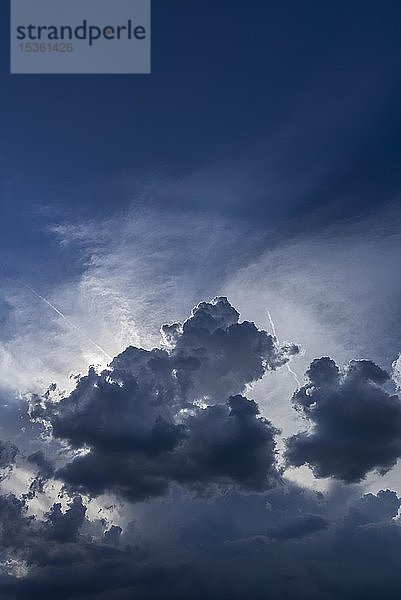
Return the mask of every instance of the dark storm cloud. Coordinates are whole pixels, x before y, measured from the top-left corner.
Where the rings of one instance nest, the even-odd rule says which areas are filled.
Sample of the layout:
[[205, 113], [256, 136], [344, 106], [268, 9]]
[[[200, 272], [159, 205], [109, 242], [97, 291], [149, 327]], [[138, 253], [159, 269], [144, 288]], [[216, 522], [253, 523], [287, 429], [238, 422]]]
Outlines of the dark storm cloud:
[[90, 452], [71, 461], [57, 472], [57, 476], [71, 486], [94, 495], [110, 491], [134, 501], [166, 494], [172, 482], [203, 492], [210, 486], [237, 486], [246, 491], [268, 489], [277, 478], [274, 437], [277, 431], [268, 421], [260, 416], [257, 404], [240, 395], [246, 384], [261, 378], [268, 369], [275, 369], [286, 363], [291, 355], [299, 351], [295, 345], [278, 347], [275, 338], [248, 322], [239, 323], [239, 315], [226, 298], [217, 298], [212, 302], [199, 304], [186, 322], [161, 327], [167, 348], [148, 350], [130, 347], [112, 361], [111, 367], [98, 374], [93, 369], [78, 381], [76, 388], [69, 396], [55, 404], [49, 397], [34, 400], [31, 413], [33, 417], [45, 419], [51, 423], [54, 437], [65, 440], [74, 448], [87, 447]]
[[13, 465], [18, 454], [18, 449], [13, 443], [0, 441], [0, 469], [7, 469]]
[[12, 494], [0, 495], [0, 515], [1, 549], [12, 548], [19, 550], [23, 548], [25, 542], [30, 535], [30, 529], [32, 518], [27, 517], [27, 508], [23, 500], [19, 499]]
[[113, 527], [105, 531], [103, 537], [91, 538], [82, 534], [81, 530], [86, 522], [86, 509], [80, 497], [74, 497], [63, 511], [59, 503], [54, 504], [48, 514], [41, 520], [33, 516], [27, 517], [27, 504], [13, 495], [0, 495], [0, 598], [5, 599], [26, 599], [36, 597], [47, 599], [58, 598], [66, 599], [90, 596], [94, 593], [107, 591], [112, 597], [121, 585], [133, 585], [143, 567], [142, 560], [135, 547], [125, 546], [122, 551], [117, 548], [121, 528]]
[[113, 525], [110, 529], [105, 531], [104, 533], [103, 540], [104, 542], [113, 546], [119, 546], [122, 530], [122, 528], [118, 526]]
[[75, 497], [67, 510], [62, 513], [61, 503], [55, 503], [47, 515], [47, 520], [49, 537], [59, 542], [71, 542], [75, 540], [79, 530], [82, 526], [85, 519], [86, 507], [84, 506], [80, 497]]
[[54, 472], [54, 468], [50, 461], [47, 459], [42, 451], [38, 450], [27, 457], [27, 462], [33, 465], [38, 468], [39, 474], [47, 479], [51, 477]]
[[[182, 417], [182, 424], [157, 424], [149, 431], [149, 435], [119, 448], [111, 449], [109, 439], [104, 445], [100, 442], [93, 445], [90, 453], [77, 458], [58, 471], [57, 476], [73, 487], [96, 495], [110, 490], [134, 502], [167, 493], [170, 484], [174, 482], [200, 492], [214, 484], [220, 486], [237, 486], [245, 491], [256, 490], [262, 491], [271, 487], [278, 478], [275, 466], [275, 447], [274, 436], [277, 432], [267, 420], [259, 417], [256, 403], [241, 396], [230, 397], [227, 404], [193, 409], [190, 415]], [[116, 423], [110, 423], [113, 429]]]
[[[401, 564], [401, 527], [394, 520], [401, 502], [394, 493], [387, 490], [352, 501], [350, 508], [342, 506], [343, 515], [334, 520], [329, 518], [332, 496], [313, 493], [289, 483], [263, 495], [257, 494], [240, 495], [233, 492], [206, 502], [185, 497], [148, 507], [149, 512], [142, 515], [142, 537], [156, 519], [159, 536], [140, 541], [136, 530], [132, 533], [117, 526], [109, 527], [97, 538], [85, 535], [86, 510], [81, 498], [75, 497], [63, 511], [56, 503], [43, 520], [27, 516], [25, 504], [12, 496], [0, 496], [0, 552], [3, 573], [0, 577], [0, 597], [5, 600], [26, 600], [33, 597], [87, 600], [129, 599], [174, 600], [213, 598], [217, 600], [261, 600], [267, 596], [272, 600], [286, 597], [296, 600], [374, 599], [380, 590], [381, 597], [395, 599]], [[27, 569], [23, 576], [14, 568], [23, 566]]]
[[33, 499], [38, 494], [44, 492], [45, 483], [54, 475], [54, 467], [51, 462], [47, 459], [42, 451], [38, 450], [27, 457], [27, 463], [37, 469], [37, 473], [34, 479], [30, 484], [28, 493], [26, 494], [26, 498]]
[[342, 372], [331, 358], [321, 358], [313, 361], [307, 373], [308, 383], [296, 391], [293, 398], [294, 406], [307, 417], [312, 426], [311, 430], [298, 433], [287, 440], [286, 459], [288, 464], [294, 466], [309, 465], [316, 477], [333, 477], [348, 483], [361, 481], [369, 471], [375, 470], [383, 474], [395, 465], [401, 453], [401, 403], [398, 396], [389, 394], [382, 386], [389, 380], [389, 375], [372, 362], [367, 360], [353, 361]]
[[198, 410], [184, 421], [189, 431], [181, 447], [172, 470], [173, 477], [178, 482], [198, 485], [203, 483], [207, 484], [211, 482], [228, 485], [233, 482], [245, 490], [262, 491], [274, 485], [278, 478], [275, 466], [275, 448], [274, 435], [279, 432], [265, 419], [259, 417], [259, 411], [255, 402], [240, 395], [230, 397], [227, 405], [217, 405]]
[[291, 519], [285, 523], [280, 527], [273, 527], [267, 531], [267, 536], [278, 541], [300, 538], [307, 536], [327, 528], [328, 526], [328, 522], [320, 516], [314, 515], [304, 515], [297, 518]]
[[[224, 297], [209, 303], [201, 303], [186, 322], [163, 327], [164, 347], [151, 350], [130, 347], [113, 360], [109, 368], [98, 374], [92, 367], [85, 377], [79, 377], [73, 393], [61, 399], [54, 385], [43, 398], [33, 396], [29, 414], [48, 429], [46, 456], [41, 449], [24, 453], [35, 476], [28, 493], [17, 498], [11, 494], [0, 497], [0, 599], [27, 600], [33, 598], [69, 600], [203, 600], [280, 600], [372, 600], [380, 595], [388, 600], [398, 600], [401, 581], [401, 528], [397, 517], [401, 501], [390, 489], [361, 497], [357, 487], [334, 482], [326, 494], [306, 490], [286, 480], [276, 464], [276, 428], [260, 414], [256, 402], [244, 396], [244, 386], [285, 363], [298, 349], [294, 346], [278, 347], [275, 339], [248, 322], [239, 323], [239, 315]], [[399, 456], [401, 412], [398, 398], [385, 391], [388, 374], [369, 361], [353, 361], [343, 371], [329, 358], [315, 360], [307, 373], [309, 382], [294, 394], [295, 407], [310, 420], [312, 428], [287, 440], [286, 459], [290, 465], [310, 464], [318, 476], [326, 473], [350, 483], [372, 469], [387, 470]], [[128, 526], [98, 518], [90, 521], [86, 495], [95, 496], [108, 492], [135, 503], [120, 505], [125, 520], [135, 518]], [[28, 510], [32, 499], [45, 491], [54, 478], [63, 481], [66, 505], [56, 501], [41, 518]], [[4, 445], [3, 469], [12, 470], [17, 450]]]
[[401, 500], [394, 491], [386, 490], [382, 490], [376, 495], [370, 493], [365, 495], [351, 506], [346, 519], [346, 524], [355, 526], [386, 522], [396, 517], [401, 504]]
[[182, 324], [164, 325], [161, 331], [167, 343], [171, 346], [172, 356], [179, 360], [192, 360], [199, 361], [191, 376], [194, 397], [207, 396], [211, 401], [220, 402], [228, 396], [241, 393], [247, 383], [261, 379], [267, 370], [273, 370], [285, 364], [290, 356], [300, 352], [296, 345], [278, 347], [274, 337], [264, 331], [258, 330], [254, 324], [247, 321], [238, 324], [239, 315], [226, 298], [216, 298], [212, 303], [202, 302], [192, 311], [191, 317]]
[[[263, 600], [267, 589], [271, 600], [287, 597], [293, 600], [334, 600], [340, 597], [346, 600], [372, 600], [378, 595], [395, 600], [399, 589], [401, 562], [401, 528], [395, 519], [401, 501], [394, 492], [388, 490], [356, 499], [354, 490], [346, 494], [323, 494], [305, 490], [281, 479], [277, 486], [267, 492], [242, 494], [234, 489], [205, 499], [181, 493], [164, 502], [147, 503], [139, 516], [139, 524], [124, 529], [116, 525], [103, 525], [97, 535], [89, 534], [86, 505], [81, 497], [72, 497], [64, 509], [56, 502], [42, 519], [28, 515], [26, 502], [12, 495], [0, 496], [0, 597], [4, 600], [27, 600], [33, 598], [72, 600], [129, 600], [134, 597], [140, 600], [200, 600], [208, 597], [217, 600]], [[231, 397], [229, 404], [213, 405], [187, 417], [196, 421], [196, 436], [185, 439], [188, 462], [196, 464], [196, 472], [215, 464], [214, 449], [219, 436], [223, 446], [244, 428], [249, 432], [246, 438], [253, 460], [257, 462], [258, 436], [261, 444], [265, 441], [264, 421], [257, 418], [256, 404], [241, 396]], [[28, 459], [45, 473], [48, 461], [39, 454]], [[239, 454], [248, 454], [241, 433], [238, 438]], [[229, 444], [227, 453], [217, 454], [225, 459], [237, 449]], [[224, 460], [217, 473], [227, 469]], [[207, 436], [207, 445], [198, 439]], [[203, 456], [206, 448], [211, 455]]]

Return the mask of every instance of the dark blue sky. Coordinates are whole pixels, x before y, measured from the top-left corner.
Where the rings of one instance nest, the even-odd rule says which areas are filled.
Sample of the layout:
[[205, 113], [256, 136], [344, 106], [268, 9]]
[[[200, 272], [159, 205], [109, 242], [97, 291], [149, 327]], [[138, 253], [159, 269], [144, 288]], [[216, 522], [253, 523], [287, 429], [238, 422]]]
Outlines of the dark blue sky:
[[1, 3], [1, 18], [0, 177], [2, 206], [1, 247], [9, 253], [18, 246], [19, 252], [47, 256], [51, 242], [44, 232], [44, 224], [65, 219], [93, 218], [118, 211], [131, 203], [137, 184], [155, 177], [182, 179], [207, 171], [210, 193], [148, 200], [162, 203], [166, 209], [213, 210], [224, 216], [250, 220], [262, 227], [279, 216], [299, 218], [324, 208], [318, 219], [334, 220], [367, 212], [397, 196], [400, 185], [401, 5], [397, 1], [281, 2], [222, 0], [153, 0], [152, 37], [152, 76], [9, 76], [8, 3]]

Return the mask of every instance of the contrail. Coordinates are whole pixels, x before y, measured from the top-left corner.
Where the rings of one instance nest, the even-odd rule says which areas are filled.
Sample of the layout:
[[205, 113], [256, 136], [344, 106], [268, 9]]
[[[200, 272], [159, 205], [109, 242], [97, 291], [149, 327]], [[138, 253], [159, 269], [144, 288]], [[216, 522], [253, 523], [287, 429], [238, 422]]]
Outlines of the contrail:
[[[276, 328], [270, 312], [271, 311], [267, 310], [267, 314], [272, 332], [278, 343], [279, 343], [279, 341], [276, 332]], [[290, 362], [286, 362], [286, 367], [289, 372], [294, 378], [296, 382], [299, 387], [303, 387], [297, 375], [292, 369], [289, 363]]]
[[275, 325], [272, 318], [271, 314], [268, 309], [267, 312], [267, 313], [269, 321], [274, 337], [276, 337], [276, 338], [278, 342], [278, 339], [276, 333]]
[[22, 285], [32, 292], [37, 298], [41, 300], [45, 303], [72, 328], [85, 338], [101, 352], [111, 361], [114, 358], [109, 354], [102, 348], [83, 331], [71, 321], [58, 309], [48, 300], [42, 296], [36, 291], [31, 287], [26, 284], [22, 283]]

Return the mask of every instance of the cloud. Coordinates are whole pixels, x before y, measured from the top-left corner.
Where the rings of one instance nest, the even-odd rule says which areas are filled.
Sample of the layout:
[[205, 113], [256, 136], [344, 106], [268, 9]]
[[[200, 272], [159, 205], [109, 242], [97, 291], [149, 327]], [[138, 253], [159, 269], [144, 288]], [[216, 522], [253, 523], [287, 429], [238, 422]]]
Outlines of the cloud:
[[394, 491], [388, 490], [380, 490], [377, 495], [369, 493], [364, 496], [353, 503], [346, 518], [346, 524], [354, 526], [358, 526], [385, 522], [395, 518], [401, 505], [401, 500]]
[[10, 467], [14, 464], [16, 457], [18, 453], [18, 449], [13, 443], [9, 442], [4, 442], [0, 441], [0, 469], [6, 469]]
[[300, 538], [302, 538], [325, 529], [328, 527], [328, 522], [320, 516], [314, 515], [303, 515], [303, 516], [292, 519], [286, 522], [280, 527], [274, 527], [267, 530], [267, 536], [275, 540], [279, 541]]
[[50, 511], [47, 515], [47, 527], [50, 539], [53, 539], [59, 542], [71, 542], [75, 540], [79, 531], [83, 524], [85, 519], [86, 507], [84, 506], [80, 497], [75, 497], [67, 510], [63, 514], [61, 507], [61, 503], [57, 503], [53, 505]]
[[[246, 484], [247, 494], [239, 487], [227, 487], [225, 493], [204, 497], [189, 495], [182, 490], [162, 502], [154, 500], [135, 506], [135, 523], [124, 527], [99, 521], [97, 527], [89, 527], [87, 504], [83, 498], [73, 495], [64, 507], [57, 501], [43, 517], [29, 515], [27, 501], [8, 494], [0, 497], [0, 596], [6, 600], [27, 600], [31, 597], [90, 600], [149, 598], [153, 600], [183, 600], [189, 597], [199, 600], [204, 597], [261, 600], [267, 588], [272, 600], [288, 597], [298, 600], [373, 598], [379, 587], [386, 598], [396, 598], [396, 574], [401, 566], [401, 529], [395, 518], [401, 503], [395, 492], [387, 490], [357, 498], [354, 490], [322, 494], [303, 489], [281, 478], [273, 488], [252, 492], [248, 468], [260, 460], [264, 474], [266, 455], [265, 439], [269, 431], [254, 402], [237, 395], [228, 402], [197, 409], [187, 417], [196, 423], [188, 426], [193, 435], [183, 440], [188, 445], [182, 454], [198, 475], [203, 471], [210, 482], [211, 467], [217, 476], [236, 466], [236, 472], [229, 475]], [[50, 475], [47, 458], [39, 454], [29, 458], [29, 462]]]
[[47, 460], [44, 454], [40, 449], [27, 457], [27, 461], [37, 467], [40, 475], [48, 479], [54, 472], [54, 468], [52, 464]]
[[211, 303], [202, 302], [194, 309], [190, 318], [184, 322], [162, 327], [162, 333], [167, 342], [172, 344], [172, 354], [178, 358], [197, 360], [199, 365], [194, 371], [192, 378], [195, 393], [201, 398], [206, 396], [209, 400], [218, 402], [230, 395], [242, 392], [246, 384], [260, 380], [267, 370], [274, 370], [288, 362], [290, 356], [298, 354], [299, 349], [295, 344], [278, 347], [273, 336], [263, 331], [258, 330], [255, 324], [247, 321], [238, 324], [239, 313], [233, 309], [226, 298], [217, 298]]
[[25, 495], [26, 498], [33, 499], [39, 494], [44, 494], [44, 489], [46, 484], [53, 475], [55, 470], [53, 464], [48, 460], [46, 458], [44, 454], [41, 450], [38, 450], [27, 457], [26, 461], [30, 465], [36, 467], [37, 473], [33, 480], [30, 484], [28, 492]]
[[[343, 516], [331, 517], [331, 504], [338, 506], [338, 497], [310, 492], [288, 483], [264, 494], [239, 494], [233, 490], [226, 495], [219, 495], [207, 501], [180, 495], [170, 501], [146, 505], [139, 528], [101, 527], [97, 536], [86, 535], [87, 513], [82, 497], [73, 497], [63, 511], [56, 502], [44, 519], [28, 516], [26, 504], [12, 495], [0, 496], [0, 529], [3, 533], [0, 539], [0, 596], [6, 600], [33, 598], [88, 599], [105, 600], [111, 597], [125, 600], [134, 597], [156, 600], [183, 600], [189, 597], [199, 600], [205, 597], [262, 600], [268, 589], [271, 600], [288, 597], [298, 600], [321, 600], [374, 598], [379, 588], [386, 598], [396, 599], [396, 583], [400, 566], [401, 528], [394, 519], [401, 501], [394, 492], [384, 490], [375, 495], [369, 494], [341, 506]], [[157, 534], [153, 538], [149, 533], [155, 520]]]
[[[45, 395], [32, 395], [29, 415], [38, 423], [26, 432], [28, 440], [17, 459], [35, 473], [27, 494], [0, 494], [0, 596], [6, 600], [58, 597], [62, 600], [130, 600], [133, 596], [150, 600], [175, 600], [213, 598], [217, 600], [261, 600], [268, 594], [272, 600], [287, 597], [296, 600], [369, 600], [379, 593], [396, 600], [401, 566], [401, 528], [397, 517], [401, 499], [390, 489], [362, 496], [360, 488], [333, 481], [326, 493], [314, 492], [289, 481], [277, 463], [279, 431], [260, 410], [257, 401], [246, 397], [251, 385], [279, 369], [300, 351], [294, 344], [279, 345], [275, 337], [244, 320], [224, 296], [196, 306], [187, 320], [162, 326], [162, 346], [151, 349], [130, 346], [101, 371], [91, 367], [85, 376], [77, 377], [74, 391], [65, 395], [53, 384]], [[357, 481], [372, 469], [385, 470], [397, 461], [401, 427], [399, 400], [385, 389], [391, 383], [387, 373], [370, 361], [353, 361], [342, 370], [330, 358], [315, 359], [307, 372], [308, 382], [295, 393], [293, 401], [300, 415], [310, 421], [311, 428], [287, 439], [286, 456], [288, 464], [310, 464], [318, 477], [324, 474], [348, 482]], [[45, 494], [56, 494], [62, 482], [63, 490], [39, 513], [32, 510]], [[4, 455], [4, 469], [12, 469], [17, 454], [12, 445]], [[116, 512], [102, 510], [110, 502], [119, 503]]]
[[326, 357], [313, 360], [307, 373], [308, 383], [296, 391], [293, 397], [294, 406], [309, 420], [312, 426], [311, 430], [298, 433], [288, 439], [285, 457], [288, 465], [299, 466], [306, 464], [311, 467], [316, 477], [333, 477], [348, 483], [361, 481], [369, 472], [375, 470], [383, 474], [395, 465], [401, 453], [401, 403], [398, 396], [389, 394], [382, 386], [389, 380], [389, 374], [369, 360], [351, 361], [347, 367], [341, 371], [332, 359]]
[[69, 504], [63, 512], [59, 503], [55, 503], [43, 521], [34, 516], [28, 516], [28, 508], [25, 502], [17, 498], [12, 494], [0, 496], [0, 596], [5, 599], [13, 598], [26, 599], [34, 597], [49, 598], [56, 596], [65, 599], [108, 590], [118, 589], [119, 583], [134, 582], [138, 569], [135, 564], [139, 558], [134, 548], [126, 546], [123, 551], [118, 549], [118, 528], [107, 530], [97, 538], [89, 538], [82, 533], [83, 526], [86, 522], [86, 508], [80, 497], [72, 498]]
[[278, 432], [269, 421], [261, 416], [255, 402], [241, 395], [246, 385], [286, 363], [299, 349], [294, 345], [278, 346], [274, 338], [247, 321], [239, 323], [239, 314], [223, 296], [212, 301], [199, 304], [185, 322], [162, 326], [165, 347], [151, 350], [129, 347], [112, 361], [110, 367], [98, 374], [92, 367], [86, 376], [79, 379], [75, 390], [59, 402], [54, 402], [49, 395], [35, 399], [31, 415], [50, 422], [54, 438], [67, 441], [74, 448], [86, 448], [87, 452], [78, 456], [57, 471], [56, 476], [74, 488], [95, 495], [110, 491], [134, 502], [167, 494], [171, 484], [179, 484], [200, 492], [211, 486], [235, 486], [248, 491], [269, 489], [278, 477], [276, 468], [275, 437]]

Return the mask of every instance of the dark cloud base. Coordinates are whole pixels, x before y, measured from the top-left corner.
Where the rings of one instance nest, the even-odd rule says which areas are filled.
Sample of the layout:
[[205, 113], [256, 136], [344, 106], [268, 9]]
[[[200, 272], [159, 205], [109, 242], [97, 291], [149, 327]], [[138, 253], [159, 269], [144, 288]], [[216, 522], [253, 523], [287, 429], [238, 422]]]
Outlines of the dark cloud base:
[[65, 513], [55, 504], [43, 522], [27, 518], [23, 503], [11, 496], [1, 497], [0, 517], [3, 533], [1, 555], [10, 554], [29, 565], [29, 573], [25, 577], [0, 576], [0, 597], [5, 599], [52, 598], [69, 599], [88, 598], [193, 599], [212, 598], [216, 600], [278, 598], [347, 599], [397, 598], [401, 577], [401, 528], [394, 520], [401, 502], [394, 492], [384, 490], [377, 495], [367, 494], [359, 500], [349, 498], [342, 507], [344, 514], [333, 519], [334, 495], [313, 494], [288, 483], [278, 490], [261, 495], [230, 494], [207, 502], [196, 502], [181, 498], [176, 506], [172, 503], [150, 508], [148, 518], [163, 519], [159, 538], [143, 537], [150, 523], [143, 524], [143, 530], [111, 528], [96, 539], [85, 534], [85, 508], [80, 498], [75, 498]]
[[[32, 397], [21, 437], [20, 427], [13, 440], [0, 442], [0, 467], [3, 480], [22, 467], [31, 473], [28, 490], [19, 497], [7, 492], [0, 495], [0, 598], [6, 600], [50, 599], [71, 600], [282, 600], [349, 600], [398, 599], [401, 582], [401, 527], [397, 516], [401, 502], [395, 492], [387, 490], [365, 495], [357, 484], [373, 471], [384, 473], [395, 465], [401, 453], [401, 402], [390, 390], [388, 374], [370, 361], [353, 361], [342, 370], [329, 357], [314, 360], [306, 375], [306, 383], [294, 393], [293, 404], [311, 426], [286, 440], [284, 458], [287, 466], [309, 465], [316, 477], [331, 477], [332, 485], [326, 494], [309, 491], [288, 481], [278, 463], [276, 440], [280, 433], [260, 412], [256, 402], [246, 396], [246, 386], [285, 364], [300, 351], [295, 344], [279, 346], [276, 339], [250, 322], [239, 322], [239, 314], [224, 297], [199, 304], [185, 322], [162, 326], [163, 345], [152, 350], [129, 347], [99, 374], [92, 367], [86, 376], [78, 378], [73, 393], [61, 397], [54, 384], [43, 397]], [[128, 525], [88, 516], [92, 498], [119, 503]], [[45, 497], [55, 481], [64, 486], [60, 497], [41, 518], [32, 511], [33, 501]]]

